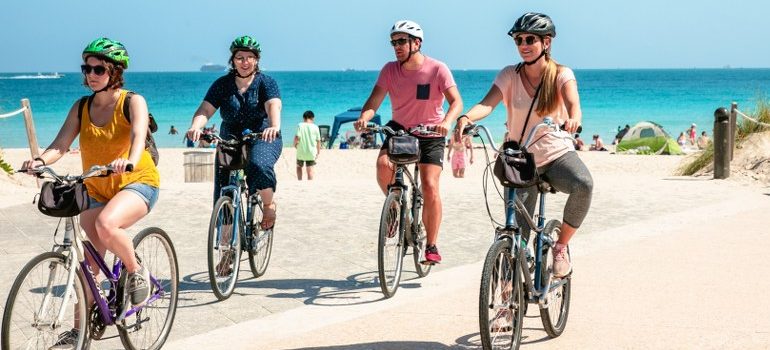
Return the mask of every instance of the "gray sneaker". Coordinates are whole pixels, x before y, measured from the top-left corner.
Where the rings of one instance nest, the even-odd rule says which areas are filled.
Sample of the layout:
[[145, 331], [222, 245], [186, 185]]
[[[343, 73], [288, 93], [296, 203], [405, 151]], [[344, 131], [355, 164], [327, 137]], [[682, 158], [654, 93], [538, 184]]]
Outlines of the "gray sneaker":
[[60, 334], [58, 338], [56, 343], [52, 346], [47, 349], [51, 350], [61, 350], [74, 349], [78, 339], [79, 335], [79, 330], [74, 328], [64, 332]]
[[553, 276], [557, 278], [561, 278], [571, 274], [572, 270], [571, 259], [569, 253], [569, 246], [560, 243], [556, 243], [553, 249]]
[[127, 279], [125, 287], [125, 292], [128, 296], [132, 305], [136, 306], [140, 306], [147, 302], [150, 296], [150, 280], [149, 271], [142, 266], [136, 273], [129, 273]]

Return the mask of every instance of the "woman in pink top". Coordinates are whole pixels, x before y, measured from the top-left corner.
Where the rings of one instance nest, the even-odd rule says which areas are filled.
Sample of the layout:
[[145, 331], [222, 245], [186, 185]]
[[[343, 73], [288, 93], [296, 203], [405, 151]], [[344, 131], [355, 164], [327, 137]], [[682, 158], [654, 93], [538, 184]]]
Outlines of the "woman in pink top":
[[[361, 115], [354, 125], [360, 132], [372, 118], [386, 96], [389, 95], [392, 107], [392, 119], [387, 125], [396, 130], [403, 129], [407, 130], [418, 125], [435, 126], [438, 137], [418, 137], [421, 156], [418, 163], [424, 201], [423, 220], [425, 224], [427, 240], [424, 264], [436, 264], [442, 260], [436, 245], [442, 214], [442, 206], [439, 189], [440, 174], [443, 168], [443, 159], [445, 143], [444, 138], [453, 123], [462, 110], [462, 100], [451, 73], [446, 64], [423, 54], [421, 50], [424, 34], [421, 27], [415, 22], [408, 20], [400, 20], [393, 25], [390, 31], [390, 43], [394, 50], [396, 61], [388, 62], [382, 69], [376, 83], [362, 109]], [[377, 159], [377, 181], [382, 191], [387, 194], [387, 186], [393, 182], [394, 168], [387, 156], [387, 139]], [[449, 102], [449, 108], [445, 115], [443, 108], [444, 98]]]
[[[526, 13], [517, 20], [508, 34], [513, 38], [523, 62], [503, 68], [496, 78], [487, 95], [464, 115], [458, 118], [455, 137], [460, 137], [459, 133], [467, 124], [485, 118], [502, 101], [507, 111], [508, 138], [518, 142], [527, 139], [530, 129], [548, 116], [573, 135], [581, 123], [582, 115], [576, 81], [572, 69], [558, 64], [550, 55], [551, 45], [556, 34], [555, 27], [549, 16], [538, 13]], [[539, 173], [558, 191], [570, 194], [565, 206], [561, 232], [554, 250], [554, 276], [561, 277], [571, 274], [572, 268], [567, 247], [569, 241], [583, 221], [590, 207], [593, 183], [590, 173], [578, 156], [572, 144], [547, 132], [534, 138], [535, 142], [527, 148], [534, 154]], [[535, 186], [518, 192], [530, 212], [534, 210], [536, 199]], [[526, 221], [517, 214], [517, 221], [523, 225], [523, 237], [528, 240], [529, 228]]]

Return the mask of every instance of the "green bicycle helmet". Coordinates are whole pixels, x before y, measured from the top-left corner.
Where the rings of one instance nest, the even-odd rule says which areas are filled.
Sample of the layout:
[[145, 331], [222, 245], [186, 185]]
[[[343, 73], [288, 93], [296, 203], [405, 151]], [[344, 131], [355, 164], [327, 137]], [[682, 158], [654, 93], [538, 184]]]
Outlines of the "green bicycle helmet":
[[250, 51], [257, 55], [261, 52], [260, 45], [258, 42], [251, 37], [246, 35], [238, 37], [231, 43], [230, 48], [231, 53], [233, 54], [237, 51], [241, 50]]
[[126, 69], [129, 67], [129, 55], [124, 45], [117, 41], [106, 38], [98, 38], [90, 43], [83, 51], [82, 56], [84, 60], [89, 56], [93, 55], [105, 57], [121, 65]]

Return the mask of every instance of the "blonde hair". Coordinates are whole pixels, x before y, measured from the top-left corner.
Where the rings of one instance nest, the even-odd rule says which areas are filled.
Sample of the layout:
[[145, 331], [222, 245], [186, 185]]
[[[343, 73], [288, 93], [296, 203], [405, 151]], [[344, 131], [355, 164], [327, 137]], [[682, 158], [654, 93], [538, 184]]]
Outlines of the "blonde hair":
[[541, 89], [536, 109], [536, 111], [540, 116], [544, 116], [548, 115], [557, 109], [559, 99], [557, 81], [560, 66], [550, 55], [550, 46], [545, 54], [546, 66], [542, 74], [541, 85]]

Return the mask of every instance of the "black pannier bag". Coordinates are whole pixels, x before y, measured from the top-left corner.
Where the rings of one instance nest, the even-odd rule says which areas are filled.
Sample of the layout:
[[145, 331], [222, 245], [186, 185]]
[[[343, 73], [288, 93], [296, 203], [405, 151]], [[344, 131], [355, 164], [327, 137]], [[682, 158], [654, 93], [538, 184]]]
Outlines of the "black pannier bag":
[[418, 162], [420, 158], [419, 140], [415, 137], [410, 135], [404, 135], [402, 136], [393, 136], [388, 139], [388, 154], [390, 161], [396, 164], [409, 164]]
[[88, 197], [86, 187], [83, 183], [65, 184], [48, 181], [42, 185], [38, 203], [38, 208], [43, 214], [54, 217], [65, 217], [76, 216], [88, 208]]
[[[493, 172], [504, 187], [525, 188], [538, 184], [539, 179], [533, 154], [528, 152], [524, 149], [521, 149], [517, 142], [513, 141], [509, 141], [503, 144], [504, 152], [500, 153], [494, 165]], [[511, 154], [507, 154], [507, 150], [521, 151]]]
[[246, 149], [244, 144], [240, 143], [236, 145], [229, 145], [221, 142], [217, 144], [216, 150], [217, 148], [216, 154], [218, 167], [225, 170], [237, 170], [244, 169], [247, 163], [246, 154]]

